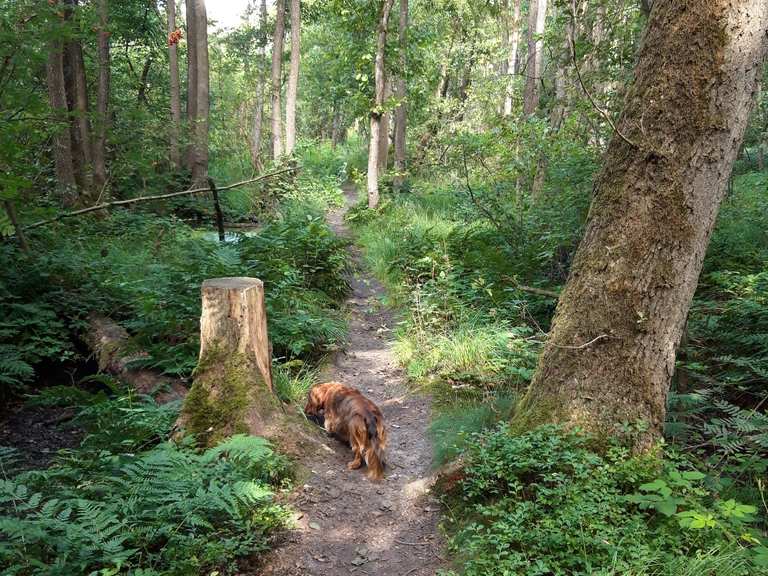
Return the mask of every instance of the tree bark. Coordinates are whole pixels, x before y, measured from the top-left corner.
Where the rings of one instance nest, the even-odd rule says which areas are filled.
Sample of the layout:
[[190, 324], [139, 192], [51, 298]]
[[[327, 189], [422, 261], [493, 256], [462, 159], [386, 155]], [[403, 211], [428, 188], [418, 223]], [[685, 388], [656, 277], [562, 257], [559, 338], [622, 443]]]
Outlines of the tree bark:
[[108, 29], [108, 11], [109, 7], [108, 0], [99, 0], [98, 7], [99, 24], [98, 31], [98, 85], [97, 94], [96, 127], [93, 148], [93, 169], [94, 187], [97, 195], [102, 195], [105, 190], [107, 181], [106, 164], [106, 147], [107, 135], [110, 121], [109, 112], [110, 84], [111, 77], [110, 62], [110, 33]]
[[408, 9], [408, 0], [399, 0], [399, 23], [398, 28], [399, 32], [400, 68], [395, 84], [395, 93], [398, 103], [395, 110], [394, 151], [395, 157], [394, 161], [395, 175], [393, 181], [393, 188], [397, 193], [402, 187], [407, 167], [406, 159], [407, 151], [406, 143], [407, 125], [407, 86], [406, 82], [407, 68], [407, 45]]
[[198, 69], [197, 60], [197, 52], [195, 42], [197, 36], [196, 29], [197, 20], [194, 13], [195, 9], [196, 0], [185, 0], [186, 14], [187, 38], [187, 121], [189, 142], [186, 155], [187, 168], [191, 170], [194, 162], [194, 150], [193, 139], [194, 127], [197, 116], [197, 73]]
[[666, 401], [676, 353], [714, 223], [747, 123], [763, 61], [768, 51], [768, 5], [762, 0], [669, 0], [654, 5], [618, 129], [630, 140], [614, 135], [603, 162], [585, 232], [564, 291], [559, 302], [551, 330], [529, 390], [515, 417], [515, 424], [522, 429], [550, 421], [579, 426], [605, 439], [630, 431], [624, 438], [637, 451], [650, 448], [662, 434]]
[[509, 42], [506, 72], [508, 76], [506, 80], [504, 105], [503, 112], [504, 116], [511, 116], [513, 104], [513, 80], [517, 71], [519, 46], [520, 42], [520, 24], [521, 0], [513, 0], [511, 18], [507, 15], [509, 26], [508, 38]]
[[161, 404], [183, 398], [187, 393], [187, 389], [179, 379], [169, 377], [149, 369], [131, 367], [138, 361], [149, 357], [146, 352], [135, 349], [127, 331], [111, 319], [91, 313], [88, 318], [88, 327], [82, 337], [92, 352], [98, 364], [99, 371], [108, 373], [118, 378], [140, 394], [154, 396], [156, 401]]
[[273, 393], [271, 369], [271, 353], [268, 335], [263, 283], [255, 278], [219, 278], [204, 281], [202, 285], [202, 306], [199, 362], [195, 372], [195, 379], [183, 407], [180, 424], [205, 444], [210, 444], [236, 433], [244, 432], [264, 436], [279, 403]]
[[[256, 83], [256, 95], [253, 113], [253, 121], [251, 133], [251, 156], [254, 169], [257, 172], [261, 171], [263, 164], [261, 158], [261, 154], [263, 139], [263, 121], [266, 86], [266, 70], [262, 62], [266, 60], [266, 45], [264, 45], [258, 65], [258, 75]], [[259, 19], [259, 25], [262, 30], [265, 30], [267, 19], [267, 13], [266, 0], [261, 0]]]
[[30, 254], [30, 249], [24, 230], [20, 225], [17, 215], [14, 203], [10, 200], [3, 200], [3, 204], [5, 209], [6, 214], [10, 221], [21, 250], [26, 254]]
[[528, 116], [535, 113], [538, 108], [540, 96], [540, 84], [542, 71], [543, 51], [543, 40], [541, 36], [545, 29], [547, 6], [547, 0], [531, 0], [529, 9], [528, 28], [528, 51], [526, 69], [526, 80], [524, 94], [524, 115]]
[[69, 208], [75, 205], [77, 201], [77, 187], [73, 163], [73, 157], [64, 74], [64, 49], [62, 41], [58, 40], [50, 41], [46, 70], [49, 100], [55, 127], [53, 135], [53, 149], [58, 189], [64, 206]]
[[170, 116], [171, 124], [169, 128], [169, 158], [173, 170], [181, 170], [180, 138], [181, 130], [181, 102], [178, 57], [178, 41], [176, 19], [176, 0], [167, 0], [168, 38], [170, 89]]
[[[392, 112], [388, 110], [382, 114], [379, 138], [378, 168], [379, 178], [385, 173], [388, 167], [389, 160], [390, 134], [392, 122]], [[385, 82], [385, 87], [384, 100], [385, 102], [392, 97], [391, 83], [388, 78]]]
[[251, 156], [254, 169], [258, 172], [262, 169], [261, 155], [264, 100], [263, 89], [260, 85], [257, 89], [256, 101], [254, 106], [252, 130], [251, 135]]
[[272, 120], [271, 122], [272, 130], [273, 157], [277, 160], [284, 152], [282, 137], [281, 115], [282, 67], [285, 26], [285, 0], [276, 0], [276, 20], [273, 44], [271, 77], [272, 95]]
[[376, 55], [374, 68], [375, 86], [375, 93], [373, 106], [370, 115], [369, 151], [367, 181], [368, 207], [372, 209], [377, 208], [379, 201], [378, 174], [381, 128], [385, 90], [385, 50], [389, 18], [394, 0], [383, 0], [381, 6], [381, 12], [378, 26]]
[[300, 0], [291, 0], [291, 49], [290, 66], [286, 99], [286, 131], [285, 154], [289, 155], [293, 154], [296, 140], [296, 119], [297, 93], [299, 77], [300, 57], [301, 13]]
[[194, 28], [194, 38], [190, 37], [189, 44], [194, 44], [196, 70], [195, 77], [195, 117], [192, 127], [192, 163], [191, 168], [192, 182], [194, 186], [205, 184], [208, 175], [209, 81], [209, 66], [207, 20], [207, 14], [204, 0], [194, 0], [193, 16], [195, 21]]
[[[73, 40], [66, 43], [65, 48], [66, 58], [65, 73], [69, 106], [72, 117], [72, 125], [73, 159], [76, 180], [82, 189], [82, 195], [87, 197], [93, 193], [93, 163], [91, 133], [87, 84], [82, 46], [79, 40]], [[76, 5], [76, 1], [72, 0], [72, 6]]]

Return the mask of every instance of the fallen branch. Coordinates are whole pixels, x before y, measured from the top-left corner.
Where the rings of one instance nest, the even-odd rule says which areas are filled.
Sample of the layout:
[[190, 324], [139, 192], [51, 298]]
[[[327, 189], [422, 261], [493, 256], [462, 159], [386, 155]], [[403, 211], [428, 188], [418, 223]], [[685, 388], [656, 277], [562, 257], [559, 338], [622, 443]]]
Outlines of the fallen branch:
[[101, 372], [105, 372], [120, 379], [140, 394], [153, 395], [158, 403], [162, 404], [182, 398], [186, 395], [187, 389], [181, 381], [147, 368], [133, 368], [132, 364], [149, 356], [146, 352], [133, 350], [131, 346], [128, 331], [109, 318], [92, 313], [88, 318], [88, 327], [82, 338], [91, 350]]
[[[34, 223], [23, 227], [23, 231], [43, 226], [64, 219], [79, 216], [91, 212], [97, 211], [116, 206], [124, 206], [142, 202], [162, 200], [183, 196], [204, 193], [213, 191], [210, 187], [206, 187], [165, 194], [139, 197], [130, 199], [107, 202], [95, 205], [82, 209], [60, 214], [52, 218]], [[286, 173], [296, 171], [299, 167], [290, 167], [250, 179], [234, 183], [217, 189], [218, 192], [226, 191], [235, 188], [267, 179]]]
[[511, 283], [517, 289], [526, 292], [538, 295], [552, 298], [559, 299], [560, 293], [556, 291], [540, 288], [523, 285], [519, 283], [513, 278], [508, 276], [504, 276], [503, 279]]
[[558, 292], [539, 288], [526, 286], [520, 284], [516, 284], [515, 288], [525, 292], [552, 298], [559, 299], [560, 295]]

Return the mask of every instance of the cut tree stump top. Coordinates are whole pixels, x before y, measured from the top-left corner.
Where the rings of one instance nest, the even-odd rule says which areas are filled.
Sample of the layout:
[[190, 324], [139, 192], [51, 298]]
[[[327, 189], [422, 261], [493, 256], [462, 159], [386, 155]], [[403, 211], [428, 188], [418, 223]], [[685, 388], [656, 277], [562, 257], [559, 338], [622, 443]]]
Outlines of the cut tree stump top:
[[202, 285], [202, 289], [210, 288], [217, 289], [240, 290], [251, 288], [256, 288], [263, 289], [263, 282], [259, 279], [247, 277], [224, 277], [205, 280]]

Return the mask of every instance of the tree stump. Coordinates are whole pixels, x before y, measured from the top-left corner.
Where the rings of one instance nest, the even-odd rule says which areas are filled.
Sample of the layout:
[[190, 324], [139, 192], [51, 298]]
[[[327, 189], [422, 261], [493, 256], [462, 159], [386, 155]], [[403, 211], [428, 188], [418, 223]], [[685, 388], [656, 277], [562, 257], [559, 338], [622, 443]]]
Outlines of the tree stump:
[[185, 401], [178, 425], [196, 436], [201, 444], [211, 445], [233, 434], [242, 433], [270, 436], [277, 414], [282, 414], [282, 406], [274, 393], [272, 384], [270, 347], [268, 338], [263, 283], [255, 278], [235, 277], [205, 280], [202, 285], [202, 306], [199, 362], [195, 371], [193, 384]]

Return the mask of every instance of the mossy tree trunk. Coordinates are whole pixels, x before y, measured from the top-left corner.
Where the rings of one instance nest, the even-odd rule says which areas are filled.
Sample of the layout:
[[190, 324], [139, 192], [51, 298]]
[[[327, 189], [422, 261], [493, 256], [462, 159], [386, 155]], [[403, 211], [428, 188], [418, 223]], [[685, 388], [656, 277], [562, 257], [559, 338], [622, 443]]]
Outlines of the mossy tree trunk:
[[628, 439], [636, 450], [648, 449], [660, 437], [664, 421], [666, 401], [676, 353], [714, 223], [743, 136], [768, 45], [768, 4], [763, 0], [672, 0], [654, 3], [625, 108], [597, 179], [587, 226], [529, 391], [513, 422], [520, 429], [551, 421], [579, 425], [607, 439], [630, 424], [643, 422]]
[[199, 362], [195, 372], [193, 385], [185, 401], [179, 425], [196, 436], [201, 443], [212, 444], [232, 434], [245, 433], [268, 436], [280, 406], [272, 388], [270, 345], [268, 338], [263, 283], [254, 278], [220, 278], [205, 281], [202, 286], [201, 342]]

